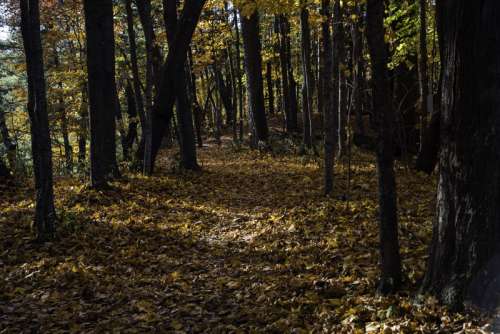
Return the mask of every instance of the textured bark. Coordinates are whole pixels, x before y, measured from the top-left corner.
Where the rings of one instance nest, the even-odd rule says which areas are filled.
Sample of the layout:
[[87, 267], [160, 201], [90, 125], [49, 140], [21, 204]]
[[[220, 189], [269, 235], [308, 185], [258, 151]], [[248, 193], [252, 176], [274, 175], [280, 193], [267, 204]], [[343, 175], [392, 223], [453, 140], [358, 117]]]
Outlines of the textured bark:
[[43, 55], [40, 31], [40, 17], [38, 0], [20, 0], [21, 14], [21, 29], [26, 59], [28, 86], [28, 111], [31, 127], [31, 140], [36, 192], [36, 204], [34, 225], [37, 232], [37, 240], [41, 242], [52, 239], [55, 235], [56, 229], [56, 213], [54, 205], [52, 163], [51, 143], [47, 109], [46, 89], [44, 73]]
[[[334, 181], [335, 138], [336, 138], [336, 118], [334, 113], [338, 100], [338, 96], [335, 92], [333, 79], [334, 75], [333, 64], [333, 54], [331, 34], [332, 21], [330, 11], [331, 4], [329, 0], [322, 0], [321, 13], [323, 17], [322, 28], [322, 50], [321, 52], [323, 69], [321, 82], [322, 82], [324, 123], [324, 178], [325, 194], [328, 195], [333, 191]], [[335, 101], [335, 95], [337, 98]]]
[[499, 58], [500, 3], [494, 0], [472, 1], [442, 1], [437, 2], [437, 12], [441, 26], [443, 72], [440, 129], [440, 154], [437, 214], [427, 271], [423, 285], [424, 291], [434, 293], [445, 303], [454, 308], [460, 307], [468, 291], [473, 301], [484, 302], [489, 297], [495, 296], [494, 307], [498, 306], [498, 291], [489, 289], [498, 277], [498, 259], [500, 240], [500, 208], [498, 204], [500, 197], [500, 134], [500, 81], [498, 76]]
[[247, 77], [247, 85], [249, 112], [249, 120], [252, 126], [252, 132], [254, 136], [253, 145], [256, 146], [260, 142], [267, 142], [268, 136], [268, 129], [265, 111], [265, 105], [263, 89], [262, 60], [259, 24], [259, 15], [257, 10], [248, 17], [241, 17], [241, 24], [244, 49], [244, 57], [245, 69]]
[[[238, 103], [239, 119], [240, 126], [239, 137], [240, 143], [243, 139], [243, 113], [244, 115], [243, 106], [243, 102], [244, 96], [242, 79], [241, 60], [240, 34], [240, 29], [238, 23], [238, 14], [235, 8], [233, 12], [234, 21], [235, 37], [236, 59], [236, 72], [235, 74], [237, 78]], [[238, 111], [235, 116], [235, 120], [238, 120]]]
[[302, 110], [303, 118], [303, 145], [308, 148], [312, 148], [313, 143], [312, 140], [313, 136], [312, 129], [311, 116], [313, 107], [312, 103], [313, 93], [312, 75], [311, 60], [311, 35], [309, 21], [309, 12], [306, 3], [303, 1], [300, 15], [301, 33], [302, 62], [303, 80], [303, 112]]
[[393, 136], [394, 130], [394, 117], [390, 95], [390, 84], [388, 72], [388, 50], [384, 38], [385, 34], [383, 22], [384, 18], [384, 0], [367, 0], [367, 37], [372, 66], [372, 73], [373, 105], [378, 127], [377, 169], [379, 186], [379, 226], [381, 277], [379, 287], [379, 293], [391, 293], [401, 285], [401, 263], [399, 251], [396, 187], [394, 168]]
[[118, 175], [118, 169], [116, 159], [116, 146], [115, 139], [116, 125], [115, 121], [116, 111], [116, 98], [114, 36], [113, 25], [113, 4], [111, 0], [85, 0], [84, 4], [87, 48], [87, 60], [90, 116], [90, 139], [91, 186], [97, 188], [106, 186], [107, 181]]

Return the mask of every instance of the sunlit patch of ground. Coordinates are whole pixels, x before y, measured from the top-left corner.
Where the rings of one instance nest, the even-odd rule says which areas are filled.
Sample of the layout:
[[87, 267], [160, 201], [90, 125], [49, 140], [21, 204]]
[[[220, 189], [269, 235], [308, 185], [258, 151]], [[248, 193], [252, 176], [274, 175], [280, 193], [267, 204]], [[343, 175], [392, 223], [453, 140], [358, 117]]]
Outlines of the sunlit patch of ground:
[[105, 192], [88, 191], [78, 179], [58, 179], [56, 185], [57, 208], [62, 220], [59, 241], [41, 246], [30, 244], [30, 225], [33, 210], [32, 191], [23, 188], [0, 197], [0, 333], [37, 332], [150, 332], [156, 329], [162, 332], [231, 332], [432, 333], [477, 332], [481, 322], [471, 314], [450, 314], [429, 297], [417, 305], [413, 297], [424, 269], [434, 209], [435, 181], [398, 165], [400, 233], [406, 283], [400, 294], [389, 297], [375, 297], [378, 258], [377, 193], [373, 156], [358, 151], [354, 156], [351, 192], [347, 193], [347, 172], [344, 163], [337, 165], [336, 194], [331, 198], [322, 197], [322, 170], [315, 159], [296, 156], [283, 156], [211, 144], [199, 151], [203, 173], [172, 173], [164, 153], [157, 175], [149, 178], [130, 174], [113, 184], [113, 189]]

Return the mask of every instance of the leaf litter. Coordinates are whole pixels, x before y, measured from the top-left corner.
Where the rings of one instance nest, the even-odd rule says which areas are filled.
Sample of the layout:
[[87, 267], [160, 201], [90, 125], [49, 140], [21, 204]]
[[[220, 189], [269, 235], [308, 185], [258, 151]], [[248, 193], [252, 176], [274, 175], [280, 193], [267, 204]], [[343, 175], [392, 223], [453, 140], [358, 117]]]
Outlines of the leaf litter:
[[57, 178], [55, 188], [60, 224], [58, 241], [40, 246], [30, 243], [31, 223], [34, 207], [32, 189], [28, 186], [0, 189], [0, 333], [134, 332], [218, 333], [486, 333], [484, 318], [473, 312], [453, 313], [440, 306], [433, 297], [415, 297], [423, 273], [432, 231], [432, 220], [435, 204], [435, 180], [398, 166], [398, 198], [401, 246], [405, 285], [397, 295], [382, 297], [375, 294], [378, 270], [377, 181], [373, 156], [362, 152], [355, 152], [350, 195], [345, 193], [347, 183], [345, 163], [336, 167], [336, 195], [330, 198], [322, 196], [322, 169], [314, 159], [209, 145], [198, 152], [204, 169], [201, 173], [171, 172], [164, 156], [156, 176], [148, 177], [130, 174], [113, 183], [111, 189], [101, 192], [87, 189], [78, 178]]

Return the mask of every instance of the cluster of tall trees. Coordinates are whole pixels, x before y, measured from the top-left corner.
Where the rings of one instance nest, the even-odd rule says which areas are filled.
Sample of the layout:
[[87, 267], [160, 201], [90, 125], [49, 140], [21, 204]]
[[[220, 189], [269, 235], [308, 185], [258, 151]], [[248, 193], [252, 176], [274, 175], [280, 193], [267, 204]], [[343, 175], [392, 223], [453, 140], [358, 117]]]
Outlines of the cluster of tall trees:
[[[66, 171], [73, 173], [73, 146], [78, 146], [78, 165], [85, 165], [88, 140], [90, 144], [90, 186], [101, 189], [120, 174], [118, 159], [135, 161], [145, 175], [153, 173], [158, 153], [164, 143], [174, 140], [179, 143], [181, 167], [198, 171], [197, 151], [209, 131], [219, 143], [224, 126], [229, 128], [234, 142], [243, 142], [247, 128], [249, 143], [253, 148], [266, 148], [270, 143], [270, 123], [277, 119], [287, 137], [300, 137], [302, 152], [316, 151], [322, 143], [325, 194], [334, 193], [334, 161], [345, 154], [351, 142], [376, 152], [379, 189], [380, 262], [381, 266], [380, 293], [397, 291], [403, 279], [398, 239], [397, 199], [394, 165], [396, 156], [418, 154], [417, 168], [431, 173], [439, 164], [439, 181], [437, 213], [427, 272], [422, 290], [438, 294], [448, 305], [459, 306], [468, 295], [472, 281], [498, 252], [500, 224], [498, 180], [500, 140], [498, 101], [498, 19], [500, 5], [494, 0], [473, 1], [394, 1], [374, 0], [343, 2], [339, 0], [279, 4], [249, 0], [233, 3], [223, 2], [205, 7], [205, 0], [164, 1], [140, 0], [83, 0], [83, 8], [77, 1], [63, 0], [52, 2], [21, 0], [9, 7], [13, 13], [20, 13], [20, 39], [24, 48], [27, 85], [27, 103], [36, 193], [35, 225], [40, 242], [53, 238], [57, 229], [53, 193], [53, 126], [55, 113], [63, 142]], [[0, 107], [0, 132], [8, 153], [16, 150], [16, 144], [9, 135], [4, 112]], [[76, 83], [65, 83], [65, 77], [48, 75], [64, 67], [77, 77]], [[0, 176], [8, 177], [15, 164], [11, 153], [7, 163], [0, 159]], [[84, 22], [66, 14], [75, 8], [83, 11]], [[487, 275], [479, 284], [486, 285], [493, 279]], [[80, 98], [68, 97], [65, 87]], [[59, 14], [50, 16], [50, 9]]]

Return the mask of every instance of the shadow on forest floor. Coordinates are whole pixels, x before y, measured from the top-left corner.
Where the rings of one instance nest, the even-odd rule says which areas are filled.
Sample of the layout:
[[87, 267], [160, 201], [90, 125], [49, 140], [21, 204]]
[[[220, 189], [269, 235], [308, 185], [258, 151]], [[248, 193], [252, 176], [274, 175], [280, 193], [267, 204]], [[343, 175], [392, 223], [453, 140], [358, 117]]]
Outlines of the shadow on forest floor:
[[377, 278], [378, 230], [376, 219], [376, 177], [371, 156], [356, 152], [357, 160], [366, 162], [354, 164], [352, 190], [349, 203], [338, 199], [346, 187], [344, 173], [337, 174], [337, 194], [331, 198], [321, 196], [322, 170], [317, 164], [296, 156], [272, 156], [243, 149], [238, 152], [227, 146], [218, 147], [212, 145], [199, 151], [204, 172], [176, 174], [167, 172], [165, 161], [155, 176], [149, 178], [129, 174], [126, 180], [115, 182], [112, 190], [104, 192], [87, 191], [76, 179], [60, 179], [55, 183], [58, 212], [62, 218], [59, 241], [41, 246], [29, 244], [33, 192], [23, 188], [0, 199], [0, 333], [35, 332], [152, 332], [295, 332], [322, 331], [338, 333], [374, 331], [390, 328], [394, 332], [456, 332], [469, 324], [471, 315], [449, 314], [430, 298], [422, 305], [412, 303], [412, 295], [425, 264], [426, 246], [430, 239], [435, 182], [399, 168], [399, 202], [401, 226], [401, 246], [407, 284], [398, 296], [380, 298], [373, 293]]

